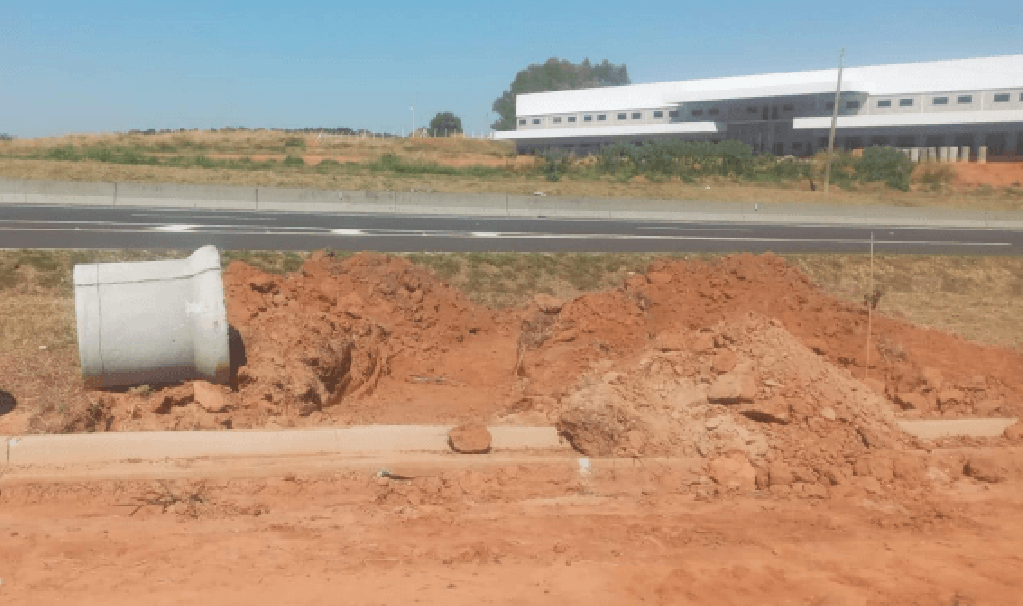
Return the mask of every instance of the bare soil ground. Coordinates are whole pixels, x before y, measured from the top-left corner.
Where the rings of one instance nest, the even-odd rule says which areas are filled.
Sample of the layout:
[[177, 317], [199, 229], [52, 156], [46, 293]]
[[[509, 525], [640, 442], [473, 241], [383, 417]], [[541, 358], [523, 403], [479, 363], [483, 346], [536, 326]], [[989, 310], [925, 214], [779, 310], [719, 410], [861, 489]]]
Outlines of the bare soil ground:
[[[401, 257], [363, 254], [342, 258], [321, 254], [305, 261], [300, 271], [286, 275], [267, 273], [241, 261], [233, 262], [224, 273], [229, 317], [245, 345], [234, 386], [221, 392], [223, 403], [205, 404], [191, 386], [143, 386], [122, 394], [84, 390], [78, 377], [70, 295], [47, 299], [44, 287], [26, 280], [4, 296], [7, 348], [1, 355], [5, 389], [17, 404], [0, 417], [0, 433], [167, 429], [208, 429], [487, 420], [556, 422], [569, 412], [565, 406], [585, 388], [606, 385], [672, 380], [665, 389], [691, 403], [705, 402], [718, 377], [738, 368], [755, 383], [748, 403], [813, 401], [813, 411], [828, 407], [840, 414], [843, 403], [862, 400], [859, 380], [864, 377], [889, 414], [925, 417], [1019, 415], [1023, 388], [1019, 348], [983, 344], [912, 324], [882, 309], [874, 316], [868, 353], [865, 284], [856, 289], [857, 273], [843, 273], [846, 300], [820, 290], [804, 272], [775, 255], [655, 260], [622, 283], [591, 278], [589, 293], [545, 288], [564, 298], [520, 296], [517, 307], [492, 308], [471, 299], [436, 272]], [[995, 289], [1011, 315], [1018, 268], [981, 260], [975, 269], [989, 280], [989, 289], [973, 296], [993, 298]], [[821, 372], [841, 372], [858, 380], [850, 385], [838, 376], [828, 382], [838, 390], [820, 392], [817, 378], [800, 374], [764, 348], [791, 351], [791, 359], [824, 360]], [[880, 285], [902, 281], [895, 261], [879, 265]], [[463, 270], [449, 256], [423, 256], [455, 277]], [[653, 419], [648, 435], [676, 431], [679, 420]], [[612, 257], [602, 270], [623, 277], [629, 262]], [[962, 278], [958, 268], [934, 266], [930, 270], [950, 282]], [[508, 278], [497, 262], [470, 270], [495, 273], [493, 285]], [[744, 337], [749, 332], [774, 336], [771, 346]], [[804, 258], [821, 275], [838, 267]], [[718, 354], [733, 357], [732, 368], [715, 367]], [[1012, 322], [990, 314], [975, 321]], [[29, 266], [16, 275], [25, 278], [37, 270]], [[847, 265], [862, 273], [862, 260]], [[45, 322], [33, 321], [42, 308]]]
[[1018, 466], [1008, 480], [989, 484], [961, 474], [963, 462], [973, 455], [951, 450], [930, 454], [926, 478], [912, 484], [856, 481], [831, 487], [820, 497], [727, 488], [696, 469], [637, 463], [580, 476], [576, 465], [512, 465], [498, 468], [426, 469], [410, 480], [378, 479], [368, 472], [286, 473], [260, 478], [225, 478], [212, 471], [202, 480], [0, 483], [0, 604], [169, 604], [201, 602], [230, 605], [337, 603], [370, 604], [905, 604], [974, 605], [1019, 603], [1023, 502]]
[[[2, 316], [11, 348], [0, 352], [1, 386], [16, 404], [0, 410], [0, 433], [309, 426], [384, 423], [554, 424], [580, 454], [494, 465], [488, 455], [456, 455], [432, 464], [389, 461], [385, 478], [360, 465], [327, 470], [298, 457], [288, 472], [278, 460], [254, 477], [241, 477], [226, 467], [179, 462], [159, 480], [128, 479], [123, 466], [107, 470], [114, 479], [83, 480], [69, 469], [9, 470], [0, 479], [0, 603], [179, 603], [201, 599], [212, 603], [635, 604], [642, 603], [995, 604], [1018, 603], [1023, 473], [1023, 423], [997, 438], [920, 441], [899, 433], [895, 419], [1020, 415], [1023, 367], [1019, 348], [977, 343], [885, 313], [869, 314], [859, 284], [863, 260], [784, 259], [774, 255], [644, 259], [641, 272], [625, 256], [574, 266], [575, 280], [536, 282], [522, 292], [505, 283], [499, 308], [479, 303], [484, 273], [496, 284], [523, 275], [522, 258], [464, 267], [460, 257], [325, 254], [304, 257], [260, 256], [231, 261], [224, 275], [229, 320], [245, 344], [232, 385], [148, 386], [119, 393], [82, 390], [66, 320], [33, 326], [30, 310]], [[66, 286], [53, 258], [39, 255], [1, 273], [18, 305], [40, 302]], [[930, 264], [925, 274], [956, 291], [967, 275], [1010, 298], [1017, 275], [1006, 260]], [[880, 264], [881, 286], [895, 290], [905, 274], [904, 258]], [[800, 265], [844, 293], [843, 299], [816, 285]], [[539, 256], [531, 262], [555, 267], [565, 257]], [[66, 293], [54, 309], [70, 314]], [[933, 288], [926, 279], [908, 290]]]

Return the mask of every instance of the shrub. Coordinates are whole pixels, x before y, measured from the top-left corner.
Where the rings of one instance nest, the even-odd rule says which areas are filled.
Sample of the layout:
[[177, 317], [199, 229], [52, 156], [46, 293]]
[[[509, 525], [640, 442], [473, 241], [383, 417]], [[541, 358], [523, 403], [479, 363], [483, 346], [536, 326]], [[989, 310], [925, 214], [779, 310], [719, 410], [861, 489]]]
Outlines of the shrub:
[[283, 161], [284, 166], [304, 166], [305, 163], [303, 158], [299, 156], [287, 155]]
[[855, 165], [855, 175], [861, 181], [883, 181], [891, 188], [905, 191], [909, 189], [910, 179], [912, 172], [912, 163], [903, 153], [891, 147], [885, 146], [871, 146], [865, 150], [864, 154]]

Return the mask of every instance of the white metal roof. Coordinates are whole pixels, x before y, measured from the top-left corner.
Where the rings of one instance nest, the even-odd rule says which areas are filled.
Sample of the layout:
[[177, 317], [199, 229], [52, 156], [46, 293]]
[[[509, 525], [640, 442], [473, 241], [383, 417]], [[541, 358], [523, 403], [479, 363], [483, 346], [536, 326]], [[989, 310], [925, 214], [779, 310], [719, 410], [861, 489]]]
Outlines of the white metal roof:
[[509, 140], [595, 137], [642, 135], [671, 134], [685, 133], [690, 134], [714, 134], [722, 132], [716, 122], [687, 122], [683, 123], [650, 124], [621, 126], [593, 127], [554, 128], [531, 129], [514, 131], [495, 131], [495, 138]]
[[[996, 110], [988, 111], [921, 113], [884, 115], [838, 116], [837, 128], [858, 128], [937, 125], [1023, 122], [1023, 110]], [[830, 129], [831, 117], [793, 118], [793, 129]]]
[[[684, 81], [639, 84], [626, 86], [517, 95], [517, 116], [666, 107], [685, 102], [808, 94], [833, 91], [837, 78], [837, 69], [765, 74]], [[843, 90], [879, 95], [1015, 88], [1023, 88], [1023, 54], [944, 61], [896, 64], [846, 68], [843, 73]]]

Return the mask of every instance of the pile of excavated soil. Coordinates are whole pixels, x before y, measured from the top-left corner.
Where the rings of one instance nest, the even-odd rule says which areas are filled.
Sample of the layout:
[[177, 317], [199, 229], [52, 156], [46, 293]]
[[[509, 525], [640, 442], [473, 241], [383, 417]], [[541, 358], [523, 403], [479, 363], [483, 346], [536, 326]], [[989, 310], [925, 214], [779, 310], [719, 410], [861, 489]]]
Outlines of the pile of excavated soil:
[[829, 363], [794, 338], [779, 321], [752, 314], [699, 331], [677, 330], [660, 334], [653, 347], [615, 369], [584, 375], [577, 390], [561, 400], [558, 426], [578, 450], [593, 456], [673, 456], [704, 457], [710, 460], [709, 473], [716, 484], [751, 490], [757, 486], [779, 492], [795, 491], [824, 497], [828, 486], [846, 484], [855, 476], [874, 477], [877, 481], [891, 480], [891, 463], [887, 472], [872, 467], [872, 452], [897, 449], [905, 439], [894, 426], [895, 414], [882, 395], [865, 386], [848, 371]]
[[[579, 379], [588, 377], [593, 399], [608, 398], [621, 387], [606, 375], [613, 370], [631, 378], [639, 362], [686, 370], [672, 390], [698, 402], [716, 383], [704, 383], [735, 357], [735, 368], [747, 368], [755, 383], [757, 406], [783, 398], [790, 409], [790, 425], [757, 423], [747, 414], [719, 413], [721, 429], [705, 427], [714, 411], [739, 409], [709, 404], [668, 408], [681, 414], [671, 427], [648, 423], [654, 430], [630, 433], [631, 416], [615, 426], [633, 442], [609, 441], [594, 452], [624, 448], [640, 454], [707, 452], [710, 457], [734, 448], [765, 462], [775, 450], [785, 457], [784, 432], [842, 426], [842, 439], [858, 445], [874, 436], [887, 441], [891, 415], [930, 417], [1019, 414], [1023, 386], [1020, 351], [978, 344], [875, 314], [867, 369], [867, 307], [842, 301], [817, 289], [804, 274], [775, 255], [738, 255], [715, 261], [665, 261], [652, 264], [646, 273], [628, 278], [622, 288], [561, 301], [542, 296], [526, 308], [497, 311], [476, 304], [429, 272], [399, 257], [362, 253], [341, 261], [317, 254], [293, 275], [276, 276], [236, 261], [223, 274], [229, 320], [237, 332], [233, 356], [237, 371], [232, 386], [211, 386], [201, 382], [129, 393], [93, 393], [94, 404], [62, 421], [64, 430], [127, 430], [274, 427], [384, 423], [456, 423], [471, 422], [540, 424], [573, 421], [564, 417], [582, 397]], [[783, 347], [803, 368], [796, 371], [755, 352]], [[633, 398], [638, 417], [663, 406], [654, 395]], [[709, 335], [716, 339], [713, 357], [702, 349]], [[726, 341], [735, 329], [756, 333]], [[703, 428], [677, 429], [691, 421], [701, 421]], [[661, 346], [674, 338], [681, 346], [672, 349]], [[750, 387], [739, 379], [735, 389]]]

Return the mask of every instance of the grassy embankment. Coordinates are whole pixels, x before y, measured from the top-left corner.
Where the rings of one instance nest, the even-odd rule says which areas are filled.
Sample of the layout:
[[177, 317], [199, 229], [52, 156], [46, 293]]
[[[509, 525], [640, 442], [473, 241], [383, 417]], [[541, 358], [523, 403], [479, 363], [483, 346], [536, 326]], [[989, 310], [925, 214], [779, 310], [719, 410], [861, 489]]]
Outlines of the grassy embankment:
[[86, 135], [0, 142], [0, 177], [87, 181], [126, 181], [199, 183], [363, 190], [425, 190], [455, 192], [495, 192], [602, 197], [856, 204], [891, 204], [912, 207], [929, 206], [994, 210], [1023, 210], [1023, 187], [956, 187], [954, 171], [946, 167], [918, 167], [909, 191], [892, 190], [881, 183], [848, 182], [828, 193], [811, 192], [806, 176], [760, 173], [751, 178], [708, 176], [692, 179], [604, 172], [592, 159], [576, 160], [554, 183], [545, 177], [542, 158], [516, 157], [510, 143], [472, 139], [370, 139], [289, 135], [274, 131], [190, 132], [149, 135], [140, 134]]

